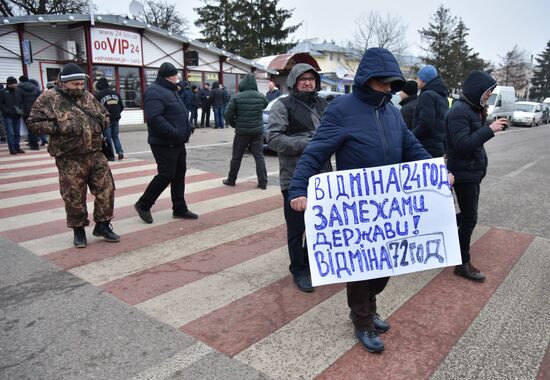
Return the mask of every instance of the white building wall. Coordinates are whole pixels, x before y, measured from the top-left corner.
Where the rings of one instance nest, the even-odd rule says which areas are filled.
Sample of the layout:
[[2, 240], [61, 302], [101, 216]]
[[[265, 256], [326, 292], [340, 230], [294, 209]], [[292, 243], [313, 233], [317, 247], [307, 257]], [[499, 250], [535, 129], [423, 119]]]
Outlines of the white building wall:
[[199, 66], [188, 67], [190, 70], [195, 71], [216, 72], [219, 72], [220, 65], [219, 64], [219, 56], [208, 51], [193, 47], [190, 47], [189, 50], [198, 50]]
[[177, 41], [173, 41], [147, 32], [145, 32], [142, 39], [143, 45], [144, 66], [149, 67], [159, 67], [164, 62], [170, 62], [178, 69], [183, 69], [183, 44]]
[[85, 37], [84, 28], [83, 27], [79, 27], [77, 28], [72, 28], [68, 30], [69, 34], [71, 40], [75, 41], [77, 46], [78, 56], [84, 60], [87, 60], [86, 49], [86, 41]]
[[144, 117], [143, 110], [139, 109], [131, 109], [127, 110], [123, 110], [121, 114], [121, 118], [119, 122], [120, 125], [139, 124], [145, 123], [144, 122]]
[[[23, 74], [22, 68], [21, 59], [18, 55], [20, 55], [19, 39], [17, 31], [15, 27], [5, 27], [0, 30], [3, 35], [0, 38], [0, 45], [13, 52], [13, 54], [4, 49], [0, 49], [0, 83], [5, 83], [8, 76], [18, 77]], [[12, 31], [11, 34], [7, 32]]]
[[250, 68], [250, 67], [244, 65], [235, 60], [230, 60], [230, 62], [224, 62], [223, 67], [223, 72], [227, 73], [238, 74], [247, 74], [251, 73]]

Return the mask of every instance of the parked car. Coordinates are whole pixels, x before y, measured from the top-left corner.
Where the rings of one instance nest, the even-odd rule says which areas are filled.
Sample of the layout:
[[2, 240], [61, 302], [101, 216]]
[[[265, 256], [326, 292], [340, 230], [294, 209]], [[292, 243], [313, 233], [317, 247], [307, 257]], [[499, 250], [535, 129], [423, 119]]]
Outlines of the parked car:
[[543, 112], [541, 103], [522, 101], [515, 103], [515, 109], [512, 116], [512, 121], [511, 119], [513, 125], [526, 125], [531, 127], [539, 125], [542, 121]]
[[542, 119], [542, 123], [546, 124], [550, 122], [550, 103], [542, 103], [543, 113]]
[[[263, 117], [264, 133], [263, 142], [264, 152], [273, 152], [267, 148], [267, 126], [269, 119], [269, 114], [272, 107], [275, 102], [279, 99], [288, 96], [288, 94], [284, 94], [277, 98], [271, 101], [266, 107], [263, 112]], [[325, 99], [329, 102], [335, 98], [345, 94], [344, 93], [331, 91], [325, 91], [323, 90], [318, 92], [319, 96]]]

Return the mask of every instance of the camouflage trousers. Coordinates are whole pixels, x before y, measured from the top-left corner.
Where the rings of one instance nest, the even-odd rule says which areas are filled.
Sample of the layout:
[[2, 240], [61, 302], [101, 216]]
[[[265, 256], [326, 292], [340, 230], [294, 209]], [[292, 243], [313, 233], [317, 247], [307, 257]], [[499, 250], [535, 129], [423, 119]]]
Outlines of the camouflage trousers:
[[87, 188], [89, 187], [91, 193], [95, 196], [93, 217], [95, 222], [109, 221], [113, 218], [114, 198], [114, 194], [115, 188], [113, 178], [105, 155], [100, 151], [77, 156], [67, 157], [56, 157], [56, 163], [59, 173], [60, 192], [65, 204], [65, 208], [68, 228], [81, 227], [89, 225], [88, 214], [86, 202]]

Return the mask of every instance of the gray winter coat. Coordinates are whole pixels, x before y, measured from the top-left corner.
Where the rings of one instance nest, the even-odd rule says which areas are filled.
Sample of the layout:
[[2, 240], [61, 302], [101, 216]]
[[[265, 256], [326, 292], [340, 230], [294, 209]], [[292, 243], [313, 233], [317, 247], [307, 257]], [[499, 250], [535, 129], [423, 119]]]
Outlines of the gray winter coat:
[[[296, 64], [288, 75], [287, 83], [290, 93], [288, 97], [279, 98], [272, 106], [267, 127], [268, 137], [268, 148], [278, 153], [280, 170], [279, 175], [281, 190], [287, 190], [293, 177], [298, 160], [313, 136], [320, 123], [322, 116], [327, 105], [326, 101], [318, 96], [317, 92], [320, 88], [320, 77], [313, 67], [307, 64]], [[295, 91], [296, 80], [301, 75], [310, 70], [316, 78], [316, 92], [309, 93]], [[325, 170], [331, 170], [329, 162]]]

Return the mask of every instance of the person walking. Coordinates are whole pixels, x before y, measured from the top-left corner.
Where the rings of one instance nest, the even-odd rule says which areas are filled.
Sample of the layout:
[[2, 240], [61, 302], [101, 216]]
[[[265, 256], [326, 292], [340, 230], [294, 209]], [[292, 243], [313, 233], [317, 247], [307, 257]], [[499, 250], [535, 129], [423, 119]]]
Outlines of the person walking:
[[[305, 227], [303, 211], [296, 211], [289, 206], [288, 189], [298, 160], [318, 127], [327, 104], [325, 100], [317, 95], [320, 88], [320, 76], [310, 64], [296, 64], [291, 70], [287, 79], [287, 85], [289, 89], [289, 96], [279, 98], [272, 106], [267, 127], [268, 135], [268, 148], [278, 153], [279, 161], [279, 178], [284, 205], [284, 213], [287, 229], [287, 238], [290, 263], [289, 269], [293, 276], [294, 283], [298, 289], [304, 292], [313, 292], [309, 268], [307, 246], [304, 239]], [[331, 170], [330, 161], [328, 158], [323, 169], [327, 172]]]
[[256, 79], [253, 74], [247, 74], [240, 82], [238, 88], [239, 92], [230, 98], [225, 114], [225, 119], [228, 124], [235, 128], [235, 134], [233, 142], [232, 157], [230, 164], [230, 168], [227, 179], [222, 180], [224, 185], [235, 186], [242, 159], [246, 149], [248, 148], [252, 154], [255, 160], [257, 178], [258, 182], [257, 187], [264, 190], [266, 189], [268, 180], [266, 167], [263, 152], [263, 110], [267, 105], [267, 100], [264, 95], [258, 91]]
[[205, 83], [203, 87], [199, 92], [199, 96], [201, 104], [201, 119], [200, 128], [206, 127], [210, 128], [210, 87], [209, 83]]
[[223, 89], [220, 86], [219, 82], [216, 81], [212, 83], [212, 87], [209, 98], [214, 114], [215, 122], [215, 129], [224, 129], [224, 116], [223, 111], [225, 98]]
[[401, 100], [399, 104], [401, 107], [400, 111], [407, 126], [410, 131], [413, 127], [413, 121], [416, 108], [418, 101], [418, 85], [416, 81], [412, 80], [407, 80], [405, 84], [400, 92], [400, 98]]
[[[383, 166], [430, 158], [430, 156], [406, 126], [399, 112], [391, 102], [392, 95], [401, 89], [405, 82], [397, 61], [390, 52], [382, 48], [371, 48], [366, 50], [359, 64], [353, 87], [353, 93], [343, 95], [333, 100], [326, 112], [316, 134], [306, 148], [296, 167], [293, 178], [288, 190], [291, 207], [297, 212], [302, 212], [306, 209], [308, 180], [320, 170], [323, 162], [329, 160], [335, 153], [337, 169], [342, 170]], [[384, 344], [378, 334], [389, 330], [389, 324], [380, 317], [377, 311], [377, 297], [387, 285], [389, 277], [372, 279], [347, 283], [347, 299], [356, 337], [368, 352], [380, 352], [384, 350]]]
[[108, 126], [109, 118], [107, 110], [97, 101], [93, 95], [84, 89], [84, 83], [87, 77], [79, 66], [70, 62], [61, 69], [59, 80], [53, 88], [42, 93], [32, 107], [28, 120], [30, 129], [35, 135], [46, 134], [50, 136], [48, 151], [55, 159], [59, 174], [60, 192], [64, 201], [68, 227], [73, 229], [74, 234], [73, 245], [78, 248], [84, 248], [87, 244], [85, 226], [89, 225], [86, 197], [88, 187], [95, 198], [93, 217], [96, 224], [92, 235], [104, 238], [107, 242], [118, 242], [121, 238], [113, 231], [110, 223], [113, 217], [115, 185], [106, 157], [102, 152], [102, 130]]
[[[104, 129], [104, 134], [112, 148], [114, 143], [114, 149], [120, 161], [124, 158], [124, 152], [119, 137], [119, 122], [121, 118], [121, 114], [124, 109], [124, 105], [120, 96], [115, 90], [111, 88], [107, 79], [103, 77], [97, 81], [95, 88], [97, 89], [96, 98], [107, 110], [110, 116], [110, 126]], [[114, 162], [114, 157], [111, 158]]]
[[454, 189], [460, 212], [457, 216], [458, 232], [461, 254], [462, 264], [455, 267], [454, 274], [461, 276], [469, 280], [481, 282], [485, 280], [485, 275], [478, 269], [471, 264], [470, 249], [471, 236], [477, 223], [480, 188], [480, 183], [487, 173], [488, 159], [484, 144], [507, 126], [508, 119], [504, 118], [496, 120], [488, 126], [484, 124], [487, 117], [487, 102], [497, 84], [495, 80], [487, 73], [480, 71], [471, 72], [464, 82], [462, 94], [457, 102], [453, 104], [445, 119], [446, 139], [447, 169], [455, 176]]
[[15, 155], [25, 153], [20, 146], [20, 121], [22, 116], [24, 116], [21, 92], [18, 86], [17, 78], [11, 76], [6, 79], [7, 86], [0, 94], [0, 107], [6, 132], [9, 150], [10, 154]]
[[268, 84], [268, 90], [265, 95], [269, 103], [270, 102], [280, 96], [281, 96], [281, 92], [276, 86], [275, 82], [272, 80], [270, 80]]
[[190, 117], [190, 121], [193, 129], [197, 128], [198, 126], [198, 108], [200, 108], [200, 98], [198, 94], [198, 88], [195, 84], [191, 87], [192, 93], [191, 102]]
[[421, 90], [416, 107], [414, 116], [412, 132], [422, 144], [432, 157], [442, 157], [445, 152], [444, 140], [445, 138], [445, 116], [449, 108], [447, 99], [448, 89], [434, 66], [430, 65], [426, 65], [418, 71], [418, 86]]
[[148, 142], [157, 164], [158, 172], [134, 206], [140, 218], [146, 223], [151, 224], [153, 220], [150, 210], [163, 191], [170, 185], [173, 217], [179, 219], [197, 219], [198, 215], [190, 211], [184, 198], [185, 186], [186, 162], [186, 152], [185, 143], [189, 140], [192, 130], [187, 111], [182, 99], [177, 92], [178, 71], [170, 62], [165, 62], [160, 66], [156, 80], [145, 92], [144, 111], [147, 119], [148, 133]]

